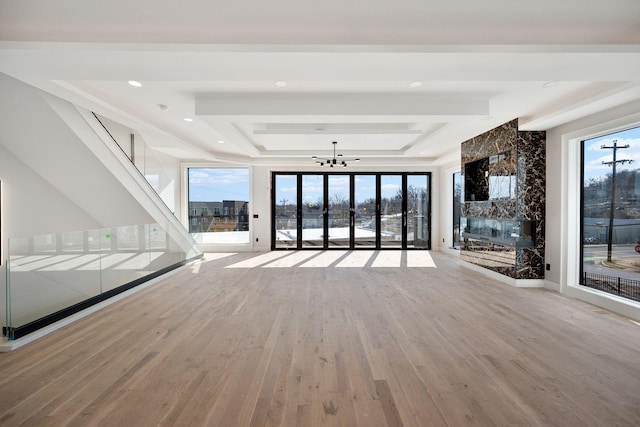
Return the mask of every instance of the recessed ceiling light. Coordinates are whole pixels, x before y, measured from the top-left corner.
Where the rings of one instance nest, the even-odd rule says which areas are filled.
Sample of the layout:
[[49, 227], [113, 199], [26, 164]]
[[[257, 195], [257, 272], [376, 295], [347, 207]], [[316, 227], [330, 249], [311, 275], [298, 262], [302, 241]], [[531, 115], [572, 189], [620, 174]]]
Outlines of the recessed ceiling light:
[[219, 144], [223, 144], [226, 142], [223, 140], [218, 140], [217, 143]]
[[133, 80], [129, 80], [128, 83], [130, 85], [134, 87], [141, 87], [142, 85], [142, 83]]
[[287, 82], [285, 81], [278, 81], [274, 82], [275, 86], [280, 87], [285, 87], [287, 86]]
[[552, 87], [558, 84], [560, 82], [556, 81], [547, 81], [549, 82], [545, 82], [542, 86], [543, 88], [547, 88]]
[[410, 83], [409, 82], [409, 86], [413, 88], [417, 88], [423, 86], [423, 82], [419, 81], [414, 81]]
[[188, 117], [187, 117], [183, 119], [185, 120], [183, 121], [189, 122], [193, 122], [193, 119]]

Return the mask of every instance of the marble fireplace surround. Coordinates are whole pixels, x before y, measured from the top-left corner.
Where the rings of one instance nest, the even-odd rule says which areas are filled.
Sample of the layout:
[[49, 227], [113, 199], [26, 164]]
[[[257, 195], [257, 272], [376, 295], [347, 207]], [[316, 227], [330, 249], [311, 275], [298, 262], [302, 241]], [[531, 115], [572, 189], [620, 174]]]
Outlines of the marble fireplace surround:
[[[489, 219], [527, 221], [534, 221], [533, 242], [525, 247], [518, 244], [501, 244], [490, 238], [486, 239], [462, 236], [461, 259], [472, 264], [519, 281], [538, 280], [544, 279], [545, 175], [545, 155], [546, 135], [544, 131], [518, 131], [518, 119], [511, 121], [462, 143], [461, 150], [462, 173], [465, 174], [465, 166], [471, 163], [469, 170], [463, 178], [467, 192], [460, 216], [471, 219]], [[502, 189], [491, 194], [488, 190], [490, 176], [494, 180], [501, 179], [505, 187], [516, 187], [509, 190]], [[480, 169], [475, 170], [475, 165], [481, 165]]]

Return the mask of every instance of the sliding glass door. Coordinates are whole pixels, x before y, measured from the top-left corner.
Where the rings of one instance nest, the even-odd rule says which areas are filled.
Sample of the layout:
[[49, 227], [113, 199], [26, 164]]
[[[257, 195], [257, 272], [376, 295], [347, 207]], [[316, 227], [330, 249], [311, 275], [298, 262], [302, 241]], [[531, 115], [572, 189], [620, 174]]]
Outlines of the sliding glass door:
[[354, 204], [354, 247], [361, 248], [376, 248], [376, 217], [377, 219], [376, 208], [377, 204], [376, 199], [376, 175], [371, 174], [369, 175], [354, 175], [353, 179], [354, 185], [354, 192], [353, 196]]
[[301, 173], [278, 173], [272, 175], [272, 249], [291, 249], [314, 248], [318, 249], [341, 248], [345, 249], [366, 248], [374, 249], [387, 248], [403, 249], [408, 248], [430, 249], [430, 173], [362, 173], [358, 174], [342, 173], [313, 174]]
[[325, 175], [302, 175], [301, 206], [298, 207], [301, 214], [301, 224], [302, 228], [301, 239], [301, 247], [319, 247], [321, 248], [325, 246], [325, 227], [324, 220], [326, 215], [324, 198], [325, 180]]
[[429, 175], [421, 174], [407, 175], [407, 183], [405, 192], [407, 204], [406, 208], [407, 234], [407, 247], [428, 248], [430, 239], [429, 232], [429, 220], [428, 216], [430, 209]]
[[294, 174], [279, 174], [274, 176], [274, 181], [275, 197], [273, 201], [274, 226], [274, 244], [275, 248], [297, 248], [298, 222], [298, 216], [297, 212], [298, 208], [298, 176]]
[[403, 232], [406, 221], [403, 206], [403, 175], [397, 174], [392, 175], [380, 175], [379, 200], [380, 211], [378, 216], [380, 223], [380, 244], [384, 247], [389, 247], [402, 248], [403, 244]]
[[351, 247], [352, 232], [351, 221], [352, 223], [351, 211], [351, 181], [349, 175], [328, 175], [328, 245], [331, 247], [340, 247], [347, 248]]

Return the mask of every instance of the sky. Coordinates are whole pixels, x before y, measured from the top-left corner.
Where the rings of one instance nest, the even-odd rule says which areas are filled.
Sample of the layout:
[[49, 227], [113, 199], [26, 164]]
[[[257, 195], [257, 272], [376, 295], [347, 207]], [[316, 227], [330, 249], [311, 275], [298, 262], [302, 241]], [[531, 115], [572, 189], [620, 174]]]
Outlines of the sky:
[[[189, 201], [211, 201], [234, 200], [249, 201], [249, 170], [245, 168], [189, 168]], [[303, 203], [316, 202], [323, 196], [323, 175], [303, 175]], [[276, 199], [279, 203], [284, 199], [292, 203], [296, 198], [296, 176], [280, 174], [277, 178], [276, 187]], [[375, 197], [375, 175], [355, 175], [356, 203]], [[349, 175], [335, 175], [329, 177], [329, 198], [333, 195], [339, 195], [347, 199], [349, 195]], [[381, 189], [382, 197], [393, 197], [401, 187], [401, 175], [383, 175]], [[426, 186], [424, 175], [408, 175], [408, 186], [422, 187]]]
[[[302, 200], [303, 204], [316, 202], [323, 197], [323, 175], [303, 175], [303, 183]], [[296, 200], [296, 175], [278, 175], [276, 185], [276, 200], [278, 204], [287, 199], [287, 204], [292, 203]], [[374, 199], [376, 194], [375, 175], [355, 175], [355, 204], [370, 199]], [[340, 195], [345, 199], [349, 199], [349, 175], [329, 175], [329, 199], [334, 195]], [[383, 175], [381, 185], [381, 196], [391, 198], [396, 194], [401, 187], [402, 179], [400, 175]], [[425, 179], [423, 175], [410, 176], [408, 178], [408, 185], [425, 186]]]
[[612, 167], [607, 165], [603, 165], [602, 162], [612, 161], [613, 157], [613, 149], [602, 149], [601, 145], [612, 146], [615, 140], [618, 146], [630, 145], [628, 149], [617, 149], [616, 160], [633, 160], [633, 163], [621, 165], [619, 162], [616, 167], [617, 171], [622, 170], [635, 170], [640, 168], [640, 127], [635, 128], [612, 134], [599, 137], [585, 141], [584, 150], [584, 181], [586, 182], [591, 178], [603, 177], [612, 172]]
[[189, 201], [217, 201], [228, 200], [249, 201], [249, 170], [245, 168], [189, 168]]
[[[323, 195], [323, 175], [303, 175], [303, 203], [317, 202]], [[278, 175], [277, 179], [276, 194], [276, 199], [279, 204], [284, 200], [288, 200], [288, 204], [296, 199], [296, 175]], [[368, 175], [366, 176], [356, 176], [357, 201], [362, 201], [366, 199], [375, 197], [375, 176]], [[329, 186], [330, 194], [338, 194], [347, 199], [349, 195], [349, 175], [337, 175], [329, 177]], [[396, 190], [400, 187], [392, 186], [391, 190]]]

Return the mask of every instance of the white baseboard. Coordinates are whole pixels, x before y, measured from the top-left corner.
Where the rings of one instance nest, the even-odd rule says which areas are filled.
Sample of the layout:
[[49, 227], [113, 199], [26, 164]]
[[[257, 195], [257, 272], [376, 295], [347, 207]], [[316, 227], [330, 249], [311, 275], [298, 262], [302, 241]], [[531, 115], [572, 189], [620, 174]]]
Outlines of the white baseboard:
[[565, 295], [570, 297], [575, 298], [630, 318], [640, 322], [640, 303], [598, 290], [582, 286], [568, 286]]

